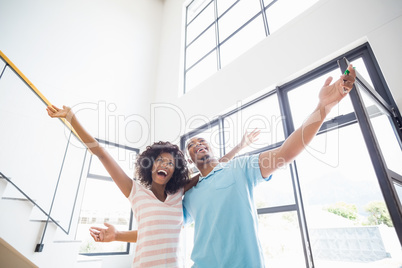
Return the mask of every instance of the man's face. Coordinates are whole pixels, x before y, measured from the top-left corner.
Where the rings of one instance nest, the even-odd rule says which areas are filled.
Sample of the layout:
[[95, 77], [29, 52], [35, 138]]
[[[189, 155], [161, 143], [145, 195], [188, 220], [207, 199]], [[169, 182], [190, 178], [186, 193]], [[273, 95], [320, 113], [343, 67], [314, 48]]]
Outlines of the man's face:
[[189, 155], [192, 161], [197, 165], [197, 163], [202, 162], [203, 162], [214, 155], [213, 154], [210, 149], [209, 144], [207, 143], [205, 139], [198, 137], [192, 137], [188, 142], [186, 147]]

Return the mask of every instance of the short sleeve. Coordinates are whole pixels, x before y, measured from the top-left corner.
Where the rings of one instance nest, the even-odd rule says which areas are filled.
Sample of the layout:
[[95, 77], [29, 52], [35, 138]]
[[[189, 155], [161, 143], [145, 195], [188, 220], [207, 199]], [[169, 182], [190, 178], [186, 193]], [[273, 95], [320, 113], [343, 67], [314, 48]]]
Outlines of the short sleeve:
[[194, 221], [192, 217], [188, 211], [186, 209], [183, 203], [183, 209], [184, 225], [190, 224]]
[[137, 193], [139, 186], [137, 182], [138, 181], [133, 180], [133, 183], [131, 191], [128, 197], [129, 201], [132, 202], [136, 193]]
[[259, 154], [255, 154], [250, 156], [245, 156], [234, 159], [233, 168], [237, 169], [241, 169], [241, 170], [249, 182], [250, 183], [255, 187], [256, 186], [260, 183], [265, 181], [269, 181], [271, 179], [272, 175], [268, 176], [270, 177], [264, 178], [261, 174], [261, 172], [259, 164]]

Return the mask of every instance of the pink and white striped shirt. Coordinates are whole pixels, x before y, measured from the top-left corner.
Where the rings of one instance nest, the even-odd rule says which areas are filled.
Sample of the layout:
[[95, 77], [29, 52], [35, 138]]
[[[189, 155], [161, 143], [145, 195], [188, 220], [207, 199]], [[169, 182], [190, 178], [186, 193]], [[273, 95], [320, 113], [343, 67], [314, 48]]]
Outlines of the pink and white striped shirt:
[[181, 267], [183, 262], [180, 252], [179, 242], [180, 234], [183, 222], [182, 197], [184, 193], [184, 188], [172, 195], [168, 195], [164, 203], [156, 198], [152, 191], [146, 188], [140, 184], [134, 181], [132, 190], [128, 198], [131, 204], [133, 212], [138, 224], [138, 232], [135, 256], [132, 267]]

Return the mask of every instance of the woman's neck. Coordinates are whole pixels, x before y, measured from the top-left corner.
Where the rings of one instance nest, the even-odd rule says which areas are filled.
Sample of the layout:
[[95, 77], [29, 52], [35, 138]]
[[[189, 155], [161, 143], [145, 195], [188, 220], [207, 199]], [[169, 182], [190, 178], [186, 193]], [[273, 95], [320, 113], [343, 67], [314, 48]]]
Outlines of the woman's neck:
[[166, 192], [165, 194], [165, 189], [166, 185], [162, 185], [154, 183], [152, 183], [151, 188], [151, 190], [154, 194], [156, 198], [162, 202], [164, 202], [166, 200], [167, 196]]

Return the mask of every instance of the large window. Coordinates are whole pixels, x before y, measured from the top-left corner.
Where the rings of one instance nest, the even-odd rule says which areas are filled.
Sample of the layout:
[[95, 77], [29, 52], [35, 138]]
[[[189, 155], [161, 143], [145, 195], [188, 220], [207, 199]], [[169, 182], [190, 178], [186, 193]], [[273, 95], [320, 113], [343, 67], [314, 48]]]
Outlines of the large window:
[[211, 75], [228, 64], [267, 36], [278, 30], [285, 24], [311, 6], [318, 0], [210, 0], [193, 0], [186, 3], [185, 41], [184, 84], [184, 92], [187, 92], [196, 86]]
[[[387, 268], [396, 267], [402, 263], [401, 240], [402, 229], [400, 213], [401, 208], [400, 201], [402, 180], [400, 164], [402, 143], [400, 130], [395, 127], [396, 119], [390, 118], [381, 103], [400, 119], [400, 114], [385, 85], [368, 45], [364, 45], [340, 57], [346, 56], [358, 70], [360, 79], [356, 83], [360, 88], [333, 108], [314, 140], [294, 162], [276, 171], [269, 182], [260, 184], [254, 192], [259, 224], [259, 233], [267, 267], [316, 267], [320, 268], [337, 267], [382, 267]], [[253, 154], [280, 146], [287, 137], [302, 124], [315, 107], [319, 90], [328, 76], [338, 77], [340, 71], [335, 59], [311, 72], [275, 89], [231, 112], [219, 116], [214, 125], [219, 134], [223, 153], [231, 149], [241, 139], [241, 134], [256, 127], [262, 131], [258, 144], [243, 153]], [[381, 149], [374, 151], [366, 136], [373, 137], [362, 125], [370, 124], [360, 118], [360, 112], [365, 109], [372, 128]], [[186, 227], [187, 241], [187, 263], [191, 264], [189, 257], [192, 249], [193, 227]], [[210, 124], [206, 124], [182, 137], [182, 146], [192, 133], [202, 133]], [[356, 105], [358, 92], [362, 92], [360, 98], [364, 106]], [[375, 88], [366, 92], [360, 87]], [[379, 165], [376, 156], [382, 159], [383, 165]], [[380, 100], [380, 104], [372, 100], [374, 96]], [[391, 183], [387, 182], [387, 175], [392, 178]], [[387, 170], [384, 177], [380, 170]]]
[[[95, 242], [89, 234], [89, 228], [94, 226], [105, 228], [104, 222], [112, 224], [120, 231], [131, 230], [133, 216], [130, 204], [128, 200], [121, 192], [97, 157], [92, 156], [85, 187], [84, 197], [82, 202], [76, 239], [82, 241], [79, 253], [87, 255], [116, 254], [129, 254], [129, 243], [121, 242], [101, 243]], [[102, 141], [100, 142], [118, 163], [129, 177], [134, 177], [134, 163], [139, 150], [132, 148]]]

